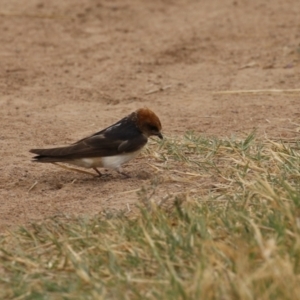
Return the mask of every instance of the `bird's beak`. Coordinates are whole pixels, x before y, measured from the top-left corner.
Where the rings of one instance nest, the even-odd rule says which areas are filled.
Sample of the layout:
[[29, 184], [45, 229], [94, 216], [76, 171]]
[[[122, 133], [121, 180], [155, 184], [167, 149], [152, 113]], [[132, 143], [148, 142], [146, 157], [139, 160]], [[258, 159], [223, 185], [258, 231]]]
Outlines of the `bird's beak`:
[[159, 132], [157, 135], [160, 139], [163, 139], [163, 135]]

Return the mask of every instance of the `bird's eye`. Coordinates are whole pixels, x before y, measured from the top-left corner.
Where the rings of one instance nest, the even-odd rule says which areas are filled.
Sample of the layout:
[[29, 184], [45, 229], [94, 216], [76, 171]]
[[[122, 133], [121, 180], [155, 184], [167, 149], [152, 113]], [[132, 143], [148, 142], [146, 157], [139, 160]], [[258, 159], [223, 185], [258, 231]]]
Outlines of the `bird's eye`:
[[149, 124], [148, 127], [150, 130], [151, 131], [157, 132], [158, 130], [159, 129], [155, 126]]

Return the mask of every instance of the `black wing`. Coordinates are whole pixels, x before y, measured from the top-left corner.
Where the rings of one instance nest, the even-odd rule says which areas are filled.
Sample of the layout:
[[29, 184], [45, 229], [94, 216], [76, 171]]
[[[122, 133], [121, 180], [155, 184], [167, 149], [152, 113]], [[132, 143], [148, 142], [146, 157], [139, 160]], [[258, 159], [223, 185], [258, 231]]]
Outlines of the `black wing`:
[[92, 135], [87, 137], [80, 140], [73, 144], [81, 143], [79, 142], [81, 142], [92, 137], [104, 135], [106, 138], [118, 140], [128, 140], [134, 138], [139, 134], [141, 134], [141, 132], [137, 127], [135, 123], [132, 119], [132, 115], [128, 115], [130, 116], [125, 117], [116, 123], [100, 131], [95, 133]]
[[45, 162], [66, 161], [80, 158], [112, 156], [124, 153], [137, 151], [143, 147], [147, 142], [147, 137], [140, 132], [133, 122], [125, 118], [115, 124], [103, 130], [98, 132], [91, 136], [83, 139], [70, 146], [50, 149], [33, 149], [29, 151], [38, 155], [33, 158], [37, 161]]

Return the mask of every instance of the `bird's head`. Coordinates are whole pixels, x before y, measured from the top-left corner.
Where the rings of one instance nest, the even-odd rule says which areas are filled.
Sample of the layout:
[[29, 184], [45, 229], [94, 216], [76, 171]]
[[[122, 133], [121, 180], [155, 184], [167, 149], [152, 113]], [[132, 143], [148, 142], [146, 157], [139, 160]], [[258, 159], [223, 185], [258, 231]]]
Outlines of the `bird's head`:
[[142, 131], [142, 133], [148, 137], [153, 136], [157, 136], [161, 139], [163, 139], [161, 132], [162, 127], [159, 119], [154, 112], [147, 108], [141, 108], [136, 111], [136, 120], [138, 128]]

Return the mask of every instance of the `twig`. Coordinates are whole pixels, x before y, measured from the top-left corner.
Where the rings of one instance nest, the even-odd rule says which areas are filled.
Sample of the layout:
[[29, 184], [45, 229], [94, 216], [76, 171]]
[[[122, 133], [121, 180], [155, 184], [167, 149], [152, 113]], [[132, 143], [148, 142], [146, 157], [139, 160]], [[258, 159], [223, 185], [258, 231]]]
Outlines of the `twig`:
[[197, 177], [211, 177], [211, 175], [205, 175], [192, 173], [188, 172], [184, 172], [176, 170], [174, 170], [172, 171], [180, 174], [192, 176]]
[[132, 190], [130, 190], [122, 192], [116, 193], [103, 200], [105, 202], [106, 202], [112, 199], [116, 196], [119, 195], [123, 195], [132, 193], [140, 191], [140, 188]]
[[94, 177], [97, 177], [97, 175], [93, 173], [79, 169], [71, 167], [68, 167], [64, 165], [62, 165], [58, 163], [51, 163], [53, 164], [60, 167], [71, 171], [75, 171], [81, 173], [90, 175]]
[[171, 86], [172, 85], [169, 85], [155, 89], [149, 91], [145, 93], [146, 95], [151, 94], [158, 92], [163, 91], [170, 88]]
[[36, 181], [28, 190], [29, 193], [38, 183], [38, 181]]
[[140, 191], [140, 188], [136, 189], [130, 190], [122, 192], [120, 192], [113, 195], [122, 195], [131, 193]]
[[283, 138], [277, 137], [273, 137], [269, 139], [277, 142], [285, 141], [291, 143], [299, 143], [299, 138], [293, 137], [289, 138], [281, 137]]
[[6, 12], [2, 11], [1, 13], [0, 11], [0, 16], [7, 17], [20, 17], [33, 18], [50, 19], [65, 19], [65, 17], [63, 16], [56, 15], [52, 15], [34, 14], [30, 14], [14, 12]]
[[278, 127], [279, 129], [283, 129], [283, 130], [295, 133], [298, 133], [299, 135], [299, 131], [286, 128], [282, 127]]
[[159, 168], [149, 163], [145, 163], [157, 171], [161, 172], [163, 171]]
[[300, 89], [288, 89], [284, 90], [278, 89], [260, 89], [258, 90], [233, 90], [221, 91], [213, 92], [214, 95], [231, 94], [250, 94], [267, 93], [300, 93]]

